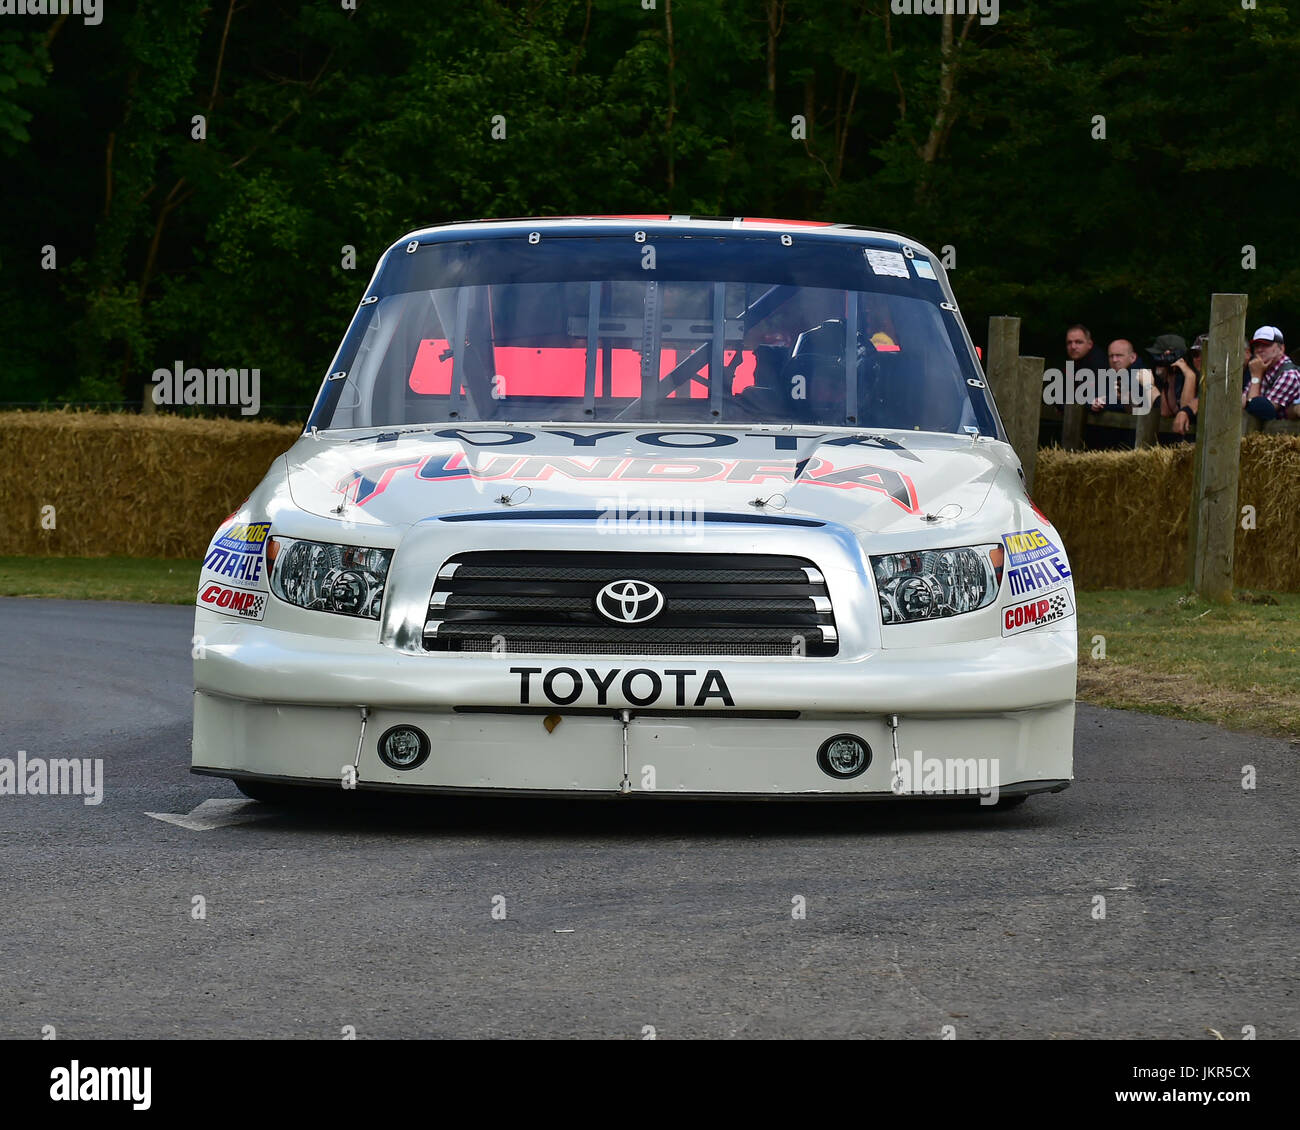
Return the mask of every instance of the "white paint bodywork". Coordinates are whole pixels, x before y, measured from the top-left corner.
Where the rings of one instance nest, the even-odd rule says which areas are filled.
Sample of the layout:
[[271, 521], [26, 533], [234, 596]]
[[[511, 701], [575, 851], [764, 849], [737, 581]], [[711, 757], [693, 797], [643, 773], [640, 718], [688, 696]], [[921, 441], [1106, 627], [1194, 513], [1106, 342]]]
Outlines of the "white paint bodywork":
[[[259, 593], [260, 620], [225, 614], [202, 597], [233, 582], [205, 568], [196, 609], [194, 770], [220, 775], [337, 784], [353, 764], [360, 787], [642, 795], [890, 797], [894, 739], [902, 757], [997, 758], [1002, 793], [1059, 787], [1071, 778], [1077, 627], [1069, 577], [1048, 589], [1067, 593], [1069, 613], [1047, 625], [1004, 635], [1004, 610], [1018, 603], [1004, 575], [998, 599], [982, 610], [928, 622], [883, 626], [868, 555], [995, 543], [1014, 531], [1041, 530], [1059, 546], [1059, 538], [1025, 496], [1014, 451], [1002, 440], [932, 433], [781, 426], [574, 425], [524, 422], [426, 427], [394, 437], [377, 428], [305, 435], [281, 458], [218, 535], [249, 523], [269, 523], [269, 535], [394, 549], [380, 621], [298, 609], [269, 593], [266, 574], [233, 586]], [[836, 657], [546, 655], [424, 652], [420, 635], [436, 576], [445, 559], [459, 552], [526, 547], [551, 550], [793, 554], [813, 560], [826, 578], [840, 637]], [[706, 515], [684, 538], [629, 531], [595, 516], [663, 501], [688, 502]], [[419, 768], [402, 772], [383, 765], [375, 749], [381, 733], [400, 722], [416, 725], [431, 737], [431, 755]], [[844, 781], [821, 771], [815, 756], [823, 741], [841, 732], [858, 735], [872, 747], [872, 763], [862, 775]], [[526, 703], [520, 667], [572, 669], [585, 676], [583, 694], [568, 706], [550, 705], [531, 675]], [[654, 671], [664, 690], [652, 707], [641, 707], [622, 693], [626, 673]], [[734, 706], [712, 699], [697, 707], [692, 693], [707, 670], [724, 679]], [[879, 488], [864, 467], [910, 484], [906, 499]], [[767, 516], [817, 520], [817, 527], [735, 521]], [[698, 671], [676, 696], [667, 669]], [[420, 478], [429, 467], [474, 472], [472, 477]], [[654, 680], [639, 674], [631, 687], [642, 698]], [[585, 675], [589, 669], [610, 688], [602, 695]], [[826, 476], [848, 470], [847, 483]]]

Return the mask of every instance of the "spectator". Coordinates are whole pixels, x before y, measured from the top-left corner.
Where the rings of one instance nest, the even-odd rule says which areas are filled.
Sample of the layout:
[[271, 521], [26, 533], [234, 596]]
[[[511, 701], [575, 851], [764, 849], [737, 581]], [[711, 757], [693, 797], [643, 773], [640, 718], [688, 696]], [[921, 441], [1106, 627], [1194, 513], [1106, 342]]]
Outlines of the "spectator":
[[[1106, 367], [1106, 356], [1095, 344], [1090, 330], [1081, 323], [1076, 323], [1068, 327], [1065, 342], [1067, 361], [1072, 362], [1076, 380], [1093, 378]], [[1077, 403], [1076, 386], [1067, 390], [1067, 403]], [[1067, 364], [1065, 371], [1070, 372]]]
[[1253, 347], [1251, 338], [1248, 335], [1245, 340], [1244, 347], [1242, 371], [1242, 382], [1243, 394], [1248, 391], [1251, 379], [1250, 361], [1253, 359]]
[[[1183, 398], [1187, 388], [1187, 374], [1177, 367], [1180, 360], [1187, 364], [1187, 342], [1176, 333], [1164, 333], [1146, 348], [1151, 358], [1152, 371], [1156, 376], [1157, 403], [1160, 408], [1160, 413], [1166, 420], [1173, 419], [1183, 405]], [[1196, 377], [1193, 372], [1192, 379], [1194, 389]]]
[[1254, 334], [1251, 341], [1253, 356], [1249, 363], [1250, 379], [1242, 401], [1244, 410], [1264, 421], [1287, 417], [1288, 413], [1294, 417], [1300, 417], [1300, 368], [1286, 355], [1284, 339], [1280, 329], [1274, 326], [1262, 326]]
[[[1098, 389], [1105, 394], [1093, 400], [1091, 407], [1093, 412], [1110, 411], [1129, 411], [1132, 403], [1136, 402], [1141, 389], [1150, 387], [1154, 379], [1149, 369], [1139, 365], [1138, 354], [1131, 341], [1124, 339], [1117, 339], [1108, 345], [1108, 357], [1109, 369], [1119, 372], [1119, 377], [1106, 377], [1106, 389]], [[1119, 387], [1126, 379], [1131, 395]]]
[[1186, 424], [1194, 421], [1195, 406], [1189, 421], [1182, 408], [1196, 399], [1197, 372], [1188, 363], [1185, 339], [1175, 334], [1159, 335], [1148, 349], [1153, 368], [1160, 415], [1181, 422], [1184, 426], [1180, 428], [1176, 422], [1174, 429], [1177, 434], [1187, 434]]
[[1205, 345], [1208, 340], [1208, 333], [1203, 333], [1195, 339], [1186, 358], [1175, 361], [1174, 368], [1183, 374], [1182, 392], [1179, 405], [1173, 417], [1172, 430], [1177, 435], [1188, 437], [1195, 428], [1197, 413], [1199, 409], [1199, 382], [1202, 369], [1202, 357]]

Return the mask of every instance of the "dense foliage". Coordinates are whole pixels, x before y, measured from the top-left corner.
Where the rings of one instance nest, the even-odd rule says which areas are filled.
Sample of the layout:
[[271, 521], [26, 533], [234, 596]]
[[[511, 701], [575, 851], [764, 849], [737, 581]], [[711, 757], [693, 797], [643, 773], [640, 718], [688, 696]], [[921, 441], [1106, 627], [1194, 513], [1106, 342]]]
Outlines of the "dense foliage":
[[[109, 0], [97, 25], [76, 16], [0, 16], [0, 400], [138, 400], [153, 369], [174, 363], [261, 368], [265, 404], [309, 402], [380, 251], [411, 228], [452, 219], [537, 214], [660, 212], [832, 219], [902, 230], [933, 247], [955, 249], [953, 282], [977, 341], [990, 312], [1023, 316], [1023, 349], [1058, 357], [1065, 323], [1082, 318], [1104, 338], [1204, 330], [1212, 290], [1249, 292], [1252, 322], [1277, 322], [1300, 338], [1300, 210], [1296, 209], [1293, 140], [1300, 135], [1300, 10], [1276, 0], [1002, 0], [998, 21], [893, 12], [887, 0]], [[1243, 246], [1254, 247], [1258, 265], [1243, 269]], [[205, 116], [206, 137], [195, 139], [194, 115]], [[505, 138], [492, 137], [495, 115], [504, 116]]]

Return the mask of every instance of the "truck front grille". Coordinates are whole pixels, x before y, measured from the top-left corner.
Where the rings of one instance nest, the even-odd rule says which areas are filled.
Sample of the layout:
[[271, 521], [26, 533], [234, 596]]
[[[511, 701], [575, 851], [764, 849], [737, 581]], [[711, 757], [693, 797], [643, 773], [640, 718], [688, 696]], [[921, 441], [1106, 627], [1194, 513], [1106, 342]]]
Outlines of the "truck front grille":
[[[457, 554], [443, 565], [434, 584], [423, 635], [425, 651], [551, 654], [812, 656], [825, 657], [837, 654], [838, 636], [825, 578], [812, 562], [801, 557], [747, 554], [522, 552], [500, 551]], [[658, 608], [657, 613], [641, 622], [628, 622], [626, 616], [639, 617]]]

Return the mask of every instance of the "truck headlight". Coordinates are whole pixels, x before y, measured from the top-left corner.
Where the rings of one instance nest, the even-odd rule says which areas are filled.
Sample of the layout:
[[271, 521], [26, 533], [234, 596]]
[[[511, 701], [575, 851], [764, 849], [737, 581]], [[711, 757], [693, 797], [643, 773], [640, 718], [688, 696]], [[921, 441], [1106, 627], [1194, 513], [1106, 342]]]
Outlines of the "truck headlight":
[[378, 620], [385, 585], [393, 550], [351, 546], [275, 537], [269, 540], [267, 553], [272, 563], [270, 585], [275, 595], [286, 602], [302, 608]]
[[878, 591], [883, 623], [894, 624], [942, 618], [972, 611], [988, 606], [995, 600], [1001, 583], [1004, 552], [999, 544], [872, 556], [871, 561]]

